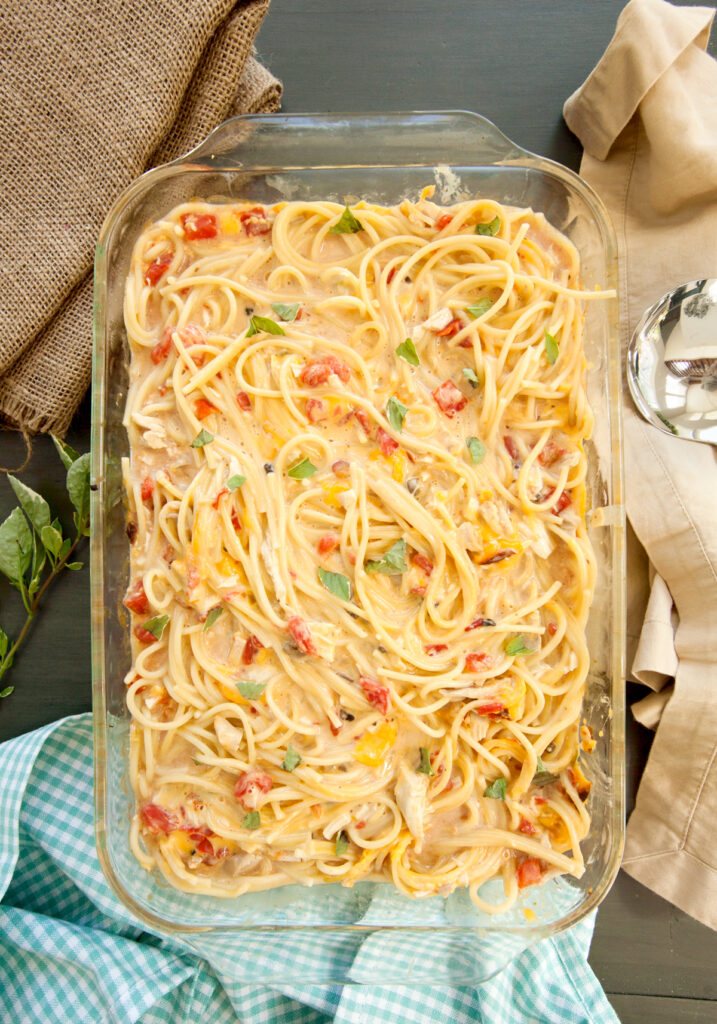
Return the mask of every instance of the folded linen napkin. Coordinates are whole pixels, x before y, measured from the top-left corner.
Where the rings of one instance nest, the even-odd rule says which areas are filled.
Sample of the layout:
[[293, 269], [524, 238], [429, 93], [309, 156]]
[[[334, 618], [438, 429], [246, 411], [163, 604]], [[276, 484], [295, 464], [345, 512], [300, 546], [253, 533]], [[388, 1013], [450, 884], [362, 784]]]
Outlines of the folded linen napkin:
[[145, 169], [186, 152], [229, 115], [279, 109], [281, 84], [252, 57], [254, 40], [270, 0], [169, 0], [87, 4], [84, 0], [17, 0], [3, 6], [3, 73], [0, 82], [0, 293], [0, 422], [31, 431], [65, 431], [90, 381], [92, 298], [91, 270], [94, 247], [104, 216], [118, 194]]
[[[243, 978], [226, 970], [227, 961], [240, 966], [248, 953], [242, 941], [223, 937], [217, 944], [206, 943], [204, 960], [183, 936], [168, 938], [144, 930], [112, 893], [102, 873], [95, 851], [91, 720], [89, 714], [67, 718], [0, 745], [0, 952], [0, 1015], [18, 1024], [57, 1019], [72, 1024], [169, 1024], [173, 1021], [209, 1020], [214, 1024], [305, 1024], [559, 1024], [616, 1024], [617, 1019], [586, 960], [595, 915], [553, 939], [546, 939], [526, 951], [490, 981], [478, 987], [258, 986], [259, 977]], [[313, 957], [346, 957], [319, 939], [282, 948], [280, 935], [266, 938], [278, 956], [310, 965]], [[407, 972], [411, 964], [397, 942], [382, 953]], [[358, 938], [354, 964], [362, 956]]]
[[[652, 698], [638, 713], [659, 724], [628, 828], [624, 866], [628, 873], [710, 927], [717, 928], [717, 844], [713, 841], [717, 808], [717, 469], [715, 448], [668, 436], [642, 420], [626, 395], [623, 412], [627, 514], [655, 572], [644, 630], [633, 671], [657, 692], [674, 674], [674, 688]], [[706, 52], [714, 9], [673, 6], [661, 0], [631, 0], [620, 16], [613, 40], [584, 85], [565, 103], [564, 118], [585, 148], [580, 172], [607, 204], [618, 236], [623, 351], [643, 311], [670, 289], [687, 281], [717, 275], [717, 64]]]

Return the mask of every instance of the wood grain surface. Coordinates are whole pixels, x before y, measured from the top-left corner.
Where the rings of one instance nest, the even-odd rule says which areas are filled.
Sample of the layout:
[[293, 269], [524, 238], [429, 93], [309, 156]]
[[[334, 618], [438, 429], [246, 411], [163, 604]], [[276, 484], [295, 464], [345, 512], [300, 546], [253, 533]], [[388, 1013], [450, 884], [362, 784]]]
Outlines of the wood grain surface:
[[[488, 117], [519, 145], [578, 169], [581, 149], [562, 121], [562, 103], [589, 74], [611, 37], [623, 0], [564, 0], [540, 3], [535, 0], [476, 0], [380, 2], [373, 0], [274, 0], [258, 38], [258, 56], [283, 80], [285, 112], [436, 109], [471, 109]], [[624, 1024], [703, 1024], [717, 1021], [717, 935], [621, 873], [599, 911], [590, 960]], [[54, 587], [7, 682], [16, 686], [13, 695], [0, 703], [0, 741], [62, 716], [90, 709], [89, 573], [85, 571], [66, 575]], [[48, 438], [35, 439], [32, 457], [21, 478], [43, 492], [69, 522], [69, 508], [63, 494], [63, 470]], [[652, 736], [628, 716], [628, 802], [631, 807]], [[20, 622], [19, 600], [4, 581], [0, 581], [0, 621], [10, 633]], [[80, 451], [90, 448], [90, 402], [86, 398], [67, 438]], [[23, 461], [25, 447], [21, 436], [0, 431], [0, 464], [13, 467]], [[0, 519], [15, 503], [7, 481], [0, 478]], [[638, 697], [641, 688], [629, 686], [628, 700]]]

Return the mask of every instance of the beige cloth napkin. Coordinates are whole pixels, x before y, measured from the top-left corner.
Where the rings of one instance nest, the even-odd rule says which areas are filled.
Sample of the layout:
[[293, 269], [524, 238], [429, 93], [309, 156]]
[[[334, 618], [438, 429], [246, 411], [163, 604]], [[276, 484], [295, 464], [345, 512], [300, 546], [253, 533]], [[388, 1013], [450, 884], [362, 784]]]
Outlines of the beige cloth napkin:
[[270, 0], [172, 0], [87, 3], [80, 0], [15, 0], [2, 6], [3, 61], [0, 85], [0, 422], [29, 430], [65, 430], [88, 385], [90, 374], [93, 248], [106, 211], [122, 189], [147, 168], [177, 156], [199, 142], [223, 119], [237, 113], [277, 110], [280, 100], [281, 84], [253, 58], [253, 43]]
[[[641, 644], [649, 654], [653, 641], [663, 646], [674, 629], [674, 649], [665, 661], [648, 659], [654, 687], [675, 673], [674, 691], [663, 707], [650, 755], [628, 826], [624, 868], [634, 877], [709, 926], [717, 929], [717, 452], [711, 447], [670, 437], [644, 422], [626, 397], [624, 429], [627, 515], [657, 574]], [[624, 347], [643, 311], [666, 291], [683, 282], [717, 274], [717, 63], [705, 52], [714, 10], [702, 7], [674, 7], [660, 0], [632, 0], [621, 14], [614, 37], [598, 66], [565, 106], [565, 120], [585, 146], [581, 173], [608, 205], [618, 237], [622, 341]], [[671, 622], [671, 594], [676, 613]]]

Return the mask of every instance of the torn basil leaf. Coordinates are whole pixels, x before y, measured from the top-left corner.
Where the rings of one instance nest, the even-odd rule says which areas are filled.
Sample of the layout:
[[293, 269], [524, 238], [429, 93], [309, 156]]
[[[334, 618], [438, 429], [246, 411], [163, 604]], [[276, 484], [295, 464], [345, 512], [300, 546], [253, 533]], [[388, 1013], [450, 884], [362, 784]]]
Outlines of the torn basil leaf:
[[157, 640], [161, 639], [165, 628], [169, 621], [169, 616], [165, 614], [166, 615], [156, 616], [148, 620], [142, 624], [142, 628], [152, 634]]
[[345, 601], [349, 601], [351, 596], [351, 584], [347, 577], [342, 574], [319, 568], [318, 573], [320, 581], [327, 591], [339, 598]]
[[396, 348], [396, 354], [412, 366], [420, 366], [420, 360], [416, 350], [414, 342], [411, 338], [405, 338], [407, 339]]
[[258, 333], [263, 332], [275, 335], [285, 335], [285, 332], [281, 326], [273, 320], [269, 318], [254, 315], [250, 319], [250, 324], [245, 337], [250, 337]]
[[406, 406], [393, 396], [388, 401], [386, 408], [386, 415], [389, 422], [395, 431], [401, 432], [403, 423], [408, 410]]
[[429, 749], [425, 747], [420, 747], [420, 762], [417, 770], [419, 773], [431, 776], [436, 775], [431, 764]]
[[249, 811], [242, 822], [242, 827], [249, 830], [255, 830], [259, 828], [261, 824], [260, 812], [257, 810]]
[[227, 481], [227, 487], [232, 491], [237, 489], [241, 487], [245, 481], [246, 478], [242, 475], [237, 474], [230, 477]]
[[211, 443], [214, 439], [214, 435], [213, 435], [203, 428], [197, 436], [192, 440], [191, 445], [194, 448], [199, 448]]
[[511, 656], [528, 655], [535, 654], [534, 650], [526, 646], [522, 635], [518, 635], [507, 641], [504, 648], [506, 653]]
[[545, 333], [545, 351], [547, 360], [550, 365], [552, 365], [557, 361], [559, 354], [559, 346], [556, 338], [546, 330]]
[[475, 233], [484, 236], [495, 236], [500, 231], [501, 225], [501, 220], [497, 214], [491, 221], [475, 225]]
[[466, 311], [471, 318], [476, 319], [485, 314], [490, 309], [493, 304], [492, 300], [485, 298], [473, 305], [466, 307]]
[[290, 743], [289, 743], [286, 754], [281, 765], [282, 769], [288, 772], [292, 772], [302, 761], [300, 754], [296, 751]]
[[294, 479], [306, 479], [311, 477], [318, 471], [317, 467], [312, 464], [307, 456], [302, 459], [287, 470], [287, 475]]
[[330, 233], [337, 234], [344, 234], [355, 233], [364, 230], [363, 226], [350, 210], [347, 204], [339, 220], [330, 229]]
[[214, 624], [223, 612], [222, 606], [216, 606], [210, 610], [205, 621], [202, 632], [208, 631]]
[[472, 464], [476, 465], [482, 462], [486, 454], [486, 449], [484, 444], [477, 437], [469, 437], [466, 442], [466, 444], [470, 454]]
[[377, 573], [390, 575], [401, 574], [407, 571], [408, 567], [406, 557], [406, 541], [402, 539], [396, 542], [388, 549], [383, 558], [375, 560], [368, 560], [365, 564], [365, 571], [368, 573]]
[[479, 379], [474, 369], [470, 368], [463, 368], [462, 372], [463, 376], [467, 379], [473, 388], [477, 388], [479, 385]]
[[272, 303], [271, 307], [283, 322], [293, 322], [297, 317], [300, 307], [300, 303], [295, 303], [290, 304], [278, 303]]
[[503, 776], [497, 779], [486, 788], [484, 792], [484, 796], [495, 799], [505, 800], [507, 788], [507, 781]]
[[335, 852], [336, 856], [341, 856], [347, 852], [349, 842], [348, 838], [345, 832], [342, 830], [337, 833], [335, 841]]
[[259, 683], [249, 680], [236, 681], [236, 687], [241, 696], [248, 700], [256, 700], [263, 694], [266, 687], [266, 683]]

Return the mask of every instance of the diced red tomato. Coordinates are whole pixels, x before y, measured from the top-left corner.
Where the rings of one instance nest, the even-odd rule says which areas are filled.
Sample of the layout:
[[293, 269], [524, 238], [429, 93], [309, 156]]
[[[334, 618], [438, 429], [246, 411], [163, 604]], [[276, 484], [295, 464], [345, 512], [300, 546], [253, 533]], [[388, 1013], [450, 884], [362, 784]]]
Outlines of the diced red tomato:
[[236, 781], [234, 792], [240, 803], [247, 809], [256, 809], [262, 795], [268, 793], [274, 784], [272, 779], [267, 773], [256, 771], [242, 772]]
[[495, 625], [495, 621], [482, 617], [478, 617], [465, 628], [465, 631], [471, 631], [477, 628], [479, 628], [485, 625]]
[[157, 639], [154, 634], [147, 630], [141, 625], [137, 625], [134, 629], [134, 634], [138, 640], [142, 643], [148, 644], [156, 642]]
[[163, 832], [167, 834], [179, 828], [179, 822], [177, 817], [162, 807], [152, 803], [143, 805], [139, 812], [143, 827], [153, 833]]
[[377, 441], [382, 454], [387, 457], [391, 455], [399, 448], [399, 444], [380, 426], [377, 433]]
[[309, 629], [305, 622], [299, 616], [295, 616], [287, 620], [287, 626], [290, 634], [294, 642], [298, 649], [307, 654], [316, 656], [318, 653]]
[[311, 398], [306, 401], [306, 415], [309, 421], [313, 423], [326, 418], [328, 414], [328, 407], [326, 402], [319, 398]]
[[237, 401], [239, 405], [242, 410], [247, 411], [251, 410], [251, 400], [248, 394], [243, 391], [237, 392]]
[[512, 461], [515, 462], [519, 460], [519, 451], [515, 440], [509, 435], [505, 435], [503, 439], [505, 447]]
[[555, 636], [558, 630], [557, 623], [551, 621], [548, 623], [547, 628], [548, 633], [552, 636]]
[[538, 461], [541, 465], [546, 467], [552, 465], [566, 454], [566, 449], [557, 445], [553, 441], [548, 441], [538, 456]]
[[193, 841], [195, 848], [195, 852], [200, 854], [204, 858], [214, 858], [214, 849], [210, 839], [201, 832], [195, 830], [188, 832], [189, 838]]
[[424, 650], [429, 656], [433, 656], [444, 651], [448, 649], [448, 645], [446, 644], [436, 643], [438, 644], [428, 644], [424, 645]]
[[473, 341], [467, 337], [461, 340], [458, 344], [458, 347], [461, 347], [465, 349], [473, 349], [474, 347]]
[[479, 673], [490, 667], [492, 663], [492, 658], [487, 652], [478, 652], [476, 653], [470, 653], [466, 655], [465, 665], [466, 671]]
[[445, 381], [432, 392], [432, 396], [441, 410], [447, 417], [452, 418], [455, 414], [463, 409], [467, 403], [467, 399], [451, 381]]
[[320, 555], [327, 555], [334, 551], [338, 546], [340, 542], [340, 538], [335, 533], [327, 533], [320, 537], [317, 546], [318, 551]]
[[396, 267], [392, 267], [387, 276], [386, 281], [387, 284], [390, 284], [396, 272]]
[[341, 731], [343, 727], [342, 724], [335, 725], [330, 719], [328, 719], [331, 732], [333, 736], [337, 736]]
[[201, 578], [198, 568], [192, 560], [188, 559], [187, 562], [186, 576], [187, 580], [187, 589], [190, 590], [194, 589], [200, 582]]
[[231, 515], [231, 521], [233, 528], [234, 526], [235, 531], [239, 532], [242, 530], [242, 526], [238, 516], [237, 509], [233, 509]]
[[239, 214], [239, 219], [242, 223], [245, 231], [248, 236], [258, 236], [272, 232], [272, 226], [269, 222], [266, 216], [265, 210], [260, 206], [256, 206]]
[[528, 835], [532, 835], [536, 834], [537, 830], [535, 826], [525, 818], [521, 818], [519, 823], [518, 830], [522, 833]]
[[172, 262], [173, 256], [173, 252], [165, 252], [155, 259], [146, 269], [144, 277], [145, 283], [152, 286], [156, 284], [164, 274]]
[[476, 708], [476, 714], [483, 716], [494, 716], [501, 715], [505, 709], [503, 703], [496, 701], [489, 702]]
[[571, 505], [571, 498], [569, 492], [563, 491], [552, 511], [558, 515]]
[[150, 610], [150, 605], [144, 587], [142, 578], [140, 576], [135, 582], [126, 595], [123, 602], [128, 609], [137, 614], [148, 614]]
[[221, 499], [224, 495], [229, 493], [228, 488], [222, 488], [218, 493], [215, 499], [212, 503], [213, 508], [218, 511], [219, 504]]
[[344, 478], [348, 476], [350, 471], [350, 463], [346, 460], [336, 460], [331, 467], [332, 471], [336, 476]]
[[386, 715], [389, 707], [390, 699], [390, 695], [388, 689], [382, 684], [376, 681], [366, 677], [360, 677], [359, 682], [368, 702], [379, 710], [382, 714]]
[[429, 558], [416, 550], [412, 550], [410, 554], [410, 561], [430, 577], [434, 569], [434, 564]]
[[453, 220], [453, 216], [449, 214], [444, 214], [440, 216], [436, 222], [435, 226], [438, 231], [442, 230]]
[[517, 878], [518, 886], [521, 890], [526, 887], [540, 882], [543, 874], [540, 861], [534, 858], [527, 858], [518, 865], [517, 870]]
[[211, 414], [217, 411], [216, 407], [206, 399], [200, 396], [195, 402], [195, 416], [201, 421]]
[[362, 429], [367, 436], [370, 437], [372, 433], [372, 425], [371, 420], [366, 410], [359, 408], [354, 410], [354, 414]]
[[332, 374], [337, 375], [342, 382], [347, 383], [350, 377], [350, 370], [348, 366], [331, 354], [310, 359], [300, 373], [300, 381], [310, 387], [314, 387], [326, 383]]
[[253, 663], [255, 656], [264, 646], [258, 638], [254, 635], [250, 635], [246, 641], [242, 652], [241, 661], [243, 665], [249, 665]]
[[451, 337], [460, 331], [464, 325], [462, 321], [458, 318], [454, 318], [444, 327], [434, 332], [438, 337]]
[[178, 331], [180, 339], [186, 348], [196, 345], [204, 344], [207, 339], [206, 333], [202, 327], [197, 324], [189, 323]]
[[218, 233], [218, 228], [215, 216], [211, 214], [192, 213], [182, 215], [181, 220], [186, 239], [191, 241], [208, 239], [216, 237]]
[[167, 357], [172, 347], [171, 332], [165, 331], [161, 340], [151, 349], [150, 356], [153, 363], [157, 365]]
[[149, 501], [152, 497], [154, 492], [155, 484], [154, 480], [148, 476], [143, 479], [140, 492], [142, 501]]

